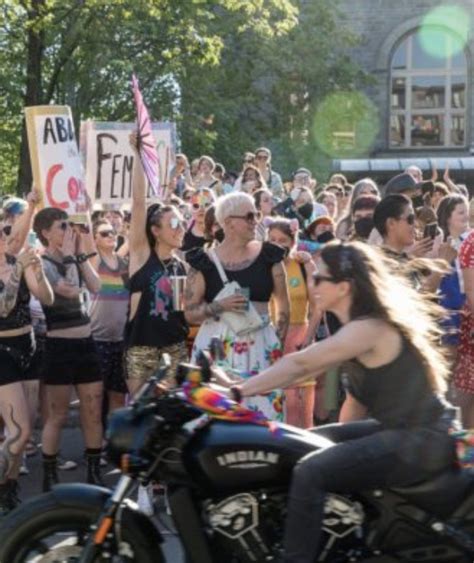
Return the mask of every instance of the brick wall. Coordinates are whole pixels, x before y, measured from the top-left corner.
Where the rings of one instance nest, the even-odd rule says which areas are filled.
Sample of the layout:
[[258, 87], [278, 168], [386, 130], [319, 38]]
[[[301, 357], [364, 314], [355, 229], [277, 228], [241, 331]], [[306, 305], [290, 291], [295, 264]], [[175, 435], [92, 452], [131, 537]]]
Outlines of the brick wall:
[[[424, 16], [432, 9], [440, 5], [448, 5], [444, 0], [337, 0], [336, 3], [347, 26], [362, 39], [361, 45], [351, 51], [353, 58], [362, 68], [376, 79], [376, 85], [366, 89], [366, 93], [379, 109], [381, 122], [380, 132], [373, 150], [372, 156], [390, 156], [407, 155], [403, 151], [397, 152], [388, 150], [390, 53], [397, 42], [420, 24]], [[464, 155], [469, 153], [470, 147], [474, 147], [474, 75], [472, 63], [468, 55], [468, 83], [466, 136], [468, 148], [466, 150], [444, 151], [444, 155]], [[453, 0], [452, 4], [463, 7], [471, 15], [471, 31], [467, 46], [468, 54], [474, 56], [474, 0]]]

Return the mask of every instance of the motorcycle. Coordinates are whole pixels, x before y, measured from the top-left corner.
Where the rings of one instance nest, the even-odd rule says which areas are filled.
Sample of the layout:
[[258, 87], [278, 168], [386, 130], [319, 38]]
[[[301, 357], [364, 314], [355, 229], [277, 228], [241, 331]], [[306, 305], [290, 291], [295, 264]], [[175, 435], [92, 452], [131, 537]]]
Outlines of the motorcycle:
[[[206, 407], [196, 393], [186, 393], [191, 380], [194, 390], [212, 389], [212, 359], [204, 354], [198, 366], [181, 364], [176, 375], [179, 386], [166, 389], [163, 384], [170, 364], [165, 362], [136, 398], [133, 404], [111, 414], [108, 431], [108, 457], [120, 470], [121, 476], [114, 490], [84, 484], [58, 485], [50, 492], [27, 501], [9, 515], [0, 525], [0, 563], [86, 563], [111, 562], [164, 563], [162, 535], [151, 519], [141, 513], [129, 497], [134, 485], [156, 481], [165, 486], [167, 505], [188, 561], [194, 563], [251, 563], [279, 561], [282, 555], [282, 541], [289, 485], [293, 468], [303, 456], [334, 444], [317, 433], [266, 421], [215, 391]], [[321, 549], [315, 561], [337, 563], [350, 562], [383, 563], [399, 562], [472, 563], [474, 555], [474, 476], [468, 471], [454, 468], [427, 482], [422, 482], [408, 488], [363, 491], [354, 495], [328, 494], [325, 508]]]

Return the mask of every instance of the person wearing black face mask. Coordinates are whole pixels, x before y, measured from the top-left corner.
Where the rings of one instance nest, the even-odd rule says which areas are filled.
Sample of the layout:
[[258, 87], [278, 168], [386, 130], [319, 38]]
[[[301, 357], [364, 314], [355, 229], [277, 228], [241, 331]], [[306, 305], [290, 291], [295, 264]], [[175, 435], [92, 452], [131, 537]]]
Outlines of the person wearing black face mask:
[[357, 199], [354, 204], [352, 214], [353, 231], [351, 236], [351, 240], [358, 240], [366, 243], [374, 227], [373, 214], [376, 207], [380, 200], [377, 196], [362, 196]]

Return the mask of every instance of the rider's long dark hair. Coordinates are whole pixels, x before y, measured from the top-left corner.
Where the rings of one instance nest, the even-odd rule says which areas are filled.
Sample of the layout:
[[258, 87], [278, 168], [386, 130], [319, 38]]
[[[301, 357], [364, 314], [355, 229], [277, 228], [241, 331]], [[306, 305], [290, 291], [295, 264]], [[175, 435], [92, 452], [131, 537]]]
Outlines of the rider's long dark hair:
[[440, 339], [441, 333], [438, 322], [444, 311], [427, 297], [420, 294], [412, 287], [407, 279], [394, 273], [393, 265], [379, 250], [364, 243], [355, 242], [346, 244], [330, 243], [323, 248], [321, 258], [327, 266], [331, 276], [337, 281], [350, 281], [352, 288], [352, 304], [350, 314], [352, 320], [366, 317], [380, 319], [395, 327], [411, 345], [421, 360], [432, 388], [436, 393], [443, 393], [446, 389], [445, 381], [449, 372], [447, 362], [440, 349]]

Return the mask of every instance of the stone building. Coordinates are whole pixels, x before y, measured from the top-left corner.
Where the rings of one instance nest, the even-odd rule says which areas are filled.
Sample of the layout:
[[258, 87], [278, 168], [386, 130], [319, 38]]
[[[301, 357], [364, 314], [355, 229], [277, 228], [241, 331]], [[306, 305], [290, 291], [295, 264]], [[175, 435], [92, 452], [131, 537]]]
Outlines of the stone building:
[[351, 52], [354, 60], [373, 77], [373, 83], [364, 92], [379, 111], [379, 130], [368, 159], [334, 161], [334, 169], [358, 175], [365, 172], [384, 178], [402, 170], [407, 163], [418, 163], [422, 169], [431, 168], [433, 158], [440, 169], [449, 164], [456, 179], [474, 185], [474, 71], [473, 67], [474, 45], [474, 0], [469, 0], [359, 0], [338, 0], [337, 5], [345, 18], [345, 24], [361, 38], [360, 45]]

